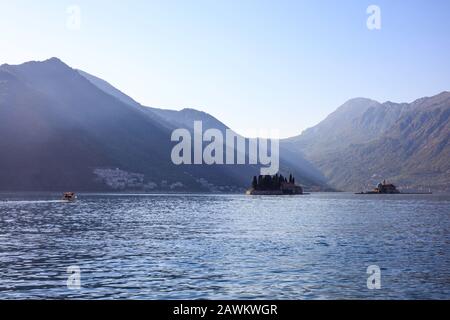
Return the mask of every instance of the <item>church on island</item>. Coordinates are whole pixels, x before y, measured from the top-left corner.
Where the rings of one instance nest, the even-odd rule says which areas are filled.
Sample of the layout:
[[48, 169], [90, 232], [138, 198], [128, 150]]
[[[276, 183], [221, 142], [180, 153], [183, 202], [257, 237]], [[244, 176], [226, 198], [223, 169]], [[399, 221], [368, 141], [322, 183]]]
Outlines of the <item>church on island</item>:
[[378, 184], [377, 187], [372, 190], [372, 191], [358, 193], [361, 194], [400, 194], [400, 192], [395, 185], [386, 182], [386, 180], [382, 181], [384, 182]]
[[291, 174], [288, 179], [282, 175], [277, 174], [274, 176], [266, 175], [264, 176], [254, 177], [252, 183], [252, 187], [245, 193], [248, 195], [303, 195], [303, 188], [296, 184], [295, 179]]

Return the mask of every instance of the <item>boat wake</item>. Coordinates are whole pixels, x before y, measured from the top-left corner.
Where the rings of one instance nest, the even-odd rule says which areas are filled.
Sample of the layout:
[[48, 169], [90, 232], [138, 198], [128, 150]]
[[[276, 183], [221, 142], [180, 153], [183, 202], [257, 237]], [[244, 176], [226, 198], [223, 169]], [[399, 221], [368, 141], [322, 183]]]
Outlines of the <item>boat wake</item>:
[[0, 200], [0, 205], [6, 205], [13, 204], [11, 205], [30, 204], [37, 204], [56, 203], [66, 203], [69, 201], [61, 200], [44, 200], [28, 201], [24, 201], [6, 200]]

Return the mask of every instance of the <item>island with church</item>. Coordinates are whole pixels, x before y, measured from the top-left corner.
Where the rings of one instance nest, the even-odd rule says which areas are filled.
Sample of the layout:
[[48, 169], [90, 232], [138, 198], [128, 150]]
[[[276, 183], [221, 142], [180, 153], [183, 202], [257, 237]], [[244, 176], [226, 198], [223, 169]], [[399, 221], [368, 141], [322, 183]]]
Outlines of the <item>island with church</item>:
[[291, 173], [288, 179], [281, 174], [277, 174], [273, 176], [267, 175], [253, 176], [252, 187], [245, 193], [248, 195], [303, 195], [303, 188], [296, 184], [295, 178]]
[[397, 188], [394, 184], [390, 183], [388, 183], [385, 179], [384, 181], [380, 183], [371, 191], [361, 192], [355, 194], [359, 194], [362, 195], [393, 194], [404, 194], [402, 195], [408, 194], [412, 194], [416, 195], [421, 194], [432, 194], [431, 190], [428, 192], [412, 192], [414, 193], [408, 192], [402, 192], [399, 190]]
[[356, 194], [400, 194], [400, 192], [395, 185], [386, 182], [386, 180], [384, 180], [384, 181], [378, 184], [376, 188], [375, 188], [371, 191], [364, 192], [358, 193]]

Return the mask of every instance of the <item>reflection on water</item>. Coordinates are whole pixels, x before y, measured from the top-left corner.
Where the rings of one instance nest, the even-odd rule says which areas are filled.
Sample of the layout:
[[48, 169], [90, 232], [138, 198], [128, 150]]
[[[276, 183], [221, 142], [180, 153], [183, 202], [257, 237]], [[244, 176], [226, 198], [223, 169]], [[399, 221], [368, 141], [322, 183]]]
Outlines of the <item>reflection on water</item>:
[[[42, 194], [1, 194], [0, 199], [0, 298], [87, 298], [170, 299], [272, 299], [408, 298], [412, 299], [427, 298], [450, 299], [450, 197], [429, 195], [423, 196], [404, 195], [370, 196], [343, 194], [316, 194], [300, 197], [250, 197], [233, 195], [79, 195], [79, 201], [72, 203], [59, 202], [60, 195]], [[382, 290], [368, 290], [366, 269], [369, 265], [379, 265], [382, 271]], [[68, 266], [80, 266], [82, 290], [69, 290], [66, 285]]]

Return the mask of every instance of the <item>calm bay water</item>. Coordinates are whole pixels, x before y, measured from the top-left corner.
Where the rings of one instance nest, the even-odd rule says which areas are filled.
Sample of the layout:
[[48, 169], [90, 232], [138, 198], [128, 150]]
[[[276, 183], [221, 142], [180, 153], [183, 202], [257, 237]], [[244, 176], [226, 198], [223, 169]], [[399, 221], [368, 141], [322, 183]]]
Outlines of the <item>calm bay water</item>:
[[[236, 195], [103, 195], [81, 194], [75, 204], [56, 201], [60, 196], [53, 194], [0, 194], [0, 298], [13, 299], [25, 298], [130, 299], [376, 299], [450, 299], [450, 197], [433, 195], [397, 195], [377, 196], [342, 194], [317, 194], [295, 197], [251, 197]], [[368, 290], [366, 268], [376, 264], [382, 269], [381, 290]], [[69, 290], [66, 285], [68, 266], [79, 266], [81, 270], [81, 290]]]

